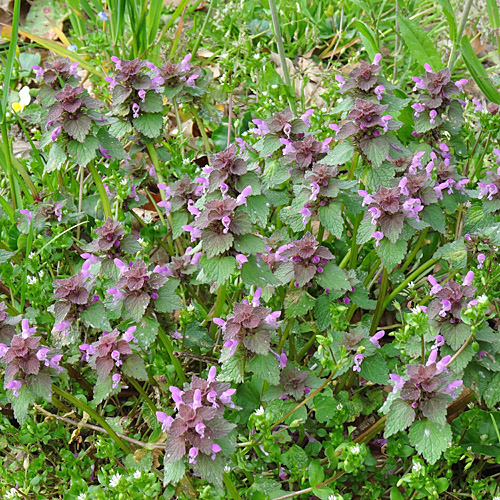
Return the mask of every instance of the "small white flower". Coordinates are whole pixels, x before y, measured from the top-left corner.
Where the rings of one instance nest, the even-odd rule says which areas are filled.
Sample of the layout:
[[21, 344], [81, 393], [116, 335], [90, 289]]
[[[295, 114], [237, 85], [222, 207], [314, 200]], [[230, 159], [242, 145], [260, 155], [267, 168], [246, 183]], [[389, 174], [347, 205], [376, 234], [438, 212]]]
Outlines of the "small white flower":
[[278, 88], [278, 85], [277, 84], [273, 84], [272, 83], [271, 88], [274, 89]]
[[17, 498], [18, 498], [16, 489], [14, 488], [12, 488], [6, 493], [4, 498], [8, 499]]
[[125, 178], [123, 178], [120, 182], [121, 185], [127, 185], [127, 179]]
[[359, 454], [361, 450], [359, 445], [354, 445], [350, 450], [352, 454], [357, 455]]
[[191, 162], [192, 161], [188, 158], [184, 158], [182, 162], [185, 165], [189, 165]]
[[255, 53], [253, 57], [256, 61], [257, 60], [261, 57], [260, 56], [257, 52], [256, 55]]
[[268, 92], [267, 91], [263, 91], [262, 94], [262, 96], [267, 96], [268, 94]]
[[119, 483], [122, 476], [118, 473], [116, 474], [115, 474], [111, 477], [109, 485], [111, 487], [116, 487]]
[[336, 407], [336, 409], [340, 411], [341, 409], [342, 411], [343, 407], [342, 403], [339, 403]]
[[136, 470], [133, 475], [133, 476], [135, 479], [139, 479], [141, 476], [141, 472], [140, 470]]
[[220, 58], [225, 59], [228, 57], [228, 53], [222, 53], [220, 56]]
[[[485, 304], [488, 302], [488, 297], [486, 295], [482, 295], [477, 299], [478, 301], [478, 303]], [[500, 496], [499, 499], [500, 500]]]
[[31, 285], [35, 284], [38, 280], [38, 278], [33, 276], [27, 276], [27, 281], [29, 285]]
[[261, 407], [255, 411], [255, 415], [259, 416], [264, 415], [264, 409], [261, 405]]
[[229, 473], [231, 471], [231, 467], [229, 465], [225, 465], [224, 470], [225, 473]]
[[413, 464], [412, 471], [417, 473], [421, 471], [422, 467], [422, 464], [418, 462]]
[[78, 495], [77, 500], [87, 500], [87, 495], [84, 493], [82, 493]]

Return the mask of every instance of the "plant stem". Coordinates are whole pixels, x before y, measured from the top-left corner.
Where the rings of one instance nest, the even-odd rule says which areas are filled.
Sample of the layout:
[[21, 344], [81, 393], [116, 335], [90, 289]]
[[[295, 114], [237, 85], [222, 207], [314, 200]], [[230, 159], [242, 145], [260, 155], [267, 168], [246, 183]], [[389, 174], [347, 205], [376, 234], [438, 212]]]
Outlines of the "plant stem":
[[[220, 285], [217, 291], [217, 295], [216, 300], [211, 312], [208, 315], [206, 320], [208, 321], [214, 318], [220, 317], [225, 303], [227, 287], [225, 282], [224, 284]], [[214, 337], [217, 326], [213, 321], [210, 330], [210, 336]]]
[[199, 130], [201, 134], [205, 149], [207, 153], [211, 152], [212, 149], [202, 121], [199, 115], [195, 106], [191, 106], [191, 110], [194, 117]]
[[288, 93], [287, 97], [289, 102], [290, 108], [296, 118], [297, 115], [297, 110], [295, 100], [295, 92], [292, 86], [289, 73], [286, 59], [278, 14], [276, 6], [275, 0], [269, 0], [269, 5], [271, 12], [272, 22], [277, 46], [285, 82], [288, 87]]
[[238, 492], [237, 489], [230, 476], [229, 473], [223, 473], [223, 480], [230, 495], [233, 500], [241, 500], [241, 497]]
[[211, 14], [214, 6], [216, 2], [216, 0], [211, 0], [206, 16], [200, 31], [199, 32], [191, 53], [193, 54], [193, 57], [196, 57], [197, 55], [198, 48], [200, 44], [202, 36], [204, 32], [210, 18], [211, 18]]
[[418, 252], [423, 243], [428, 232], [428, 228], [425, 228], [420, 235], [412, 251], [400, 269], [401, 272], [404, 272], [409, 266]]
[[384, 265], [382, 273], [382, 280], [379, 292], [379, 295], [375, 312], [374, 313], [372, 322], [370, 330], [370, 334], [373, 335], [377, 329], [379, 322], [386, 307], [384, 301], [386, 295], [388, 283], [388, 272]]
[[132, 451], [128, 445], [120, 438], [103, 417], [87, 404], [61, 388], [54, 384], [52, 387], [54, 392], [76, 406], [81, 410], [87, 413], [99, 423], [126, 455], [132, 453]]
[[155, 405], [138, 381], [133, 378], [129, 377], [127, 377], [128, 380], [134, 387], [144, 399], [146, 403], [147, 403], [153, 414], [154, 416], [156, 413], [157, 409]]
[[181, 365], [178, 359], [174, 354], [173, 346], [169, 338], [166, 334], [162, 327], [159, 325], [158, 331], [159, 333], [159, 337], [164, 346], [168, 353], [170, 358], [178, 377], [182, 383], [185, 383], [187, 380]]
[[358, 250], [359, 246], [356, 241], [357, 233], [360, 223], [364, 215], [365, 214], [361, 213], [355, 216], [354, 226], [352, 234], [351, 250], [350, 254], [349, 267], [351, 269], [355, 269], [356, 267], [358, 255]]
[[102, 179], [94, 164], [90, 162], [88, 166], [95, 184], [98, 190], [100, 197], [104, 214], [104, 219], [112, 218], [112, 213], [110, 203], [102, 181]]
[[[176, 118], [177, 125], [177, 129], [178, 131], [177, 136], [180, 140], [180, 149], [181, 155], [184, 159], [185, 154], [184, 143], [184, 134], [182, 128], [182, 124], [179, 111], [179, 107], [177, 101], [175, 97], [172, 98], [172, 103], [174, 110]], [[148, 150], [149, 152], [149, 147]]]
[[466, 0], [461, 20], [457, 34], [456, 40], [454, 41], [448, 64], [451, 73], [452, 73], [456, 61], [456, 57], [458, 46], [461, 42], [462, 37], [469, 14], [472, 6], [473, 0]]
[[278, 354], [280, 354], [283, 347], [288, 337], [294, 322], [295, 322], [295, 318], [290, 318], [280, 338], [279, 345], [278, 343], [277, 350]]

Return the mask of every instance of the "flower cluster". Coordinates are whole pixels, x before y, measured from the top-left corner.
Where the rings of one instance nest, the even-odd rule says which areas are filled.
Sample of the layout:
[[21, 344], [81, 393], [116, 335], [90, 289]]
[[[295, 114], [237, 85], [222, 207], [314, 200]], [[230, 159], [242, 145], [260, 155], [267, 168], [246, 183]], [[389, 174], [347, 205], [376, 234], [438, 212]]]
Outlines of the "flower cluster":
[[19, 396], [19, 391], [24, 384], [29, 388], [40, 386], [37, 392], [42, 393], [50, 392], [51, 381], [50, 377], [50, 373], [47, 369], [54, 369], [59, 373], [62, 369], [59, 365], [62, 355], [40, 345], [41, 336], [33, 336], [36, 332], [36, 328], [30, 328], [27, 318], [21, 321], [21, 330], [20, 334], [13, 335], [9, 345], [4, 344], [0, 344], [0, 361], [5, 364], [5, 374], [4, 385], [6, 389], [13, 391], [14, 398]]
[[336, 75], [335, 78], [340, 85], [340, 92], [343, 93], [350, 91], [356, 94], [363, 94], [374, 93], [380, 101], [385, 91], [383, 83], [379, 77], [377, 76], [381, 69], [379, 64], [382, 58], [381, 54], [376, 54], [372, 64], [363, 61], [349, 73], [349, 78], [347, 81], [340, 75]]
[[270, 349], [271, 331], [276, 330], [278, 325], [277, 321], [281, 314], [281, 310], [272, 312], [271, 308], [261, 307], [260, 302], [261, 290], [259, 287], [255, 292], [251, 302], [246, 299], [243, 302], [234, 304], [233, 313], [227, 317], [226, 321], [219, 318], [214, 318], [214, 323], [221, 327], [223, 333], [224, 345], [229, 351], [230, 355], [234, 354], [240, 343], [249, 351], [256, 354], [268, 355]]
[[480, 190], [478, 198], [484, 200], [484, 208], [489, 212], [497, 212], [500, 208], [500, 166], [496, 170], [492, 171], [490, 170], [486, 172], [486, 177], [477, 183]]
[[435, 73], [429, 64], [425, 64], [425, 73], [419, 77], [411, 77], [415, 83], [414, 91], [418, 90], [423, 91], [418, 102], [414, 103], [412, 106], [415, 118], [420, 118], [424, 120], [429, 124], [431, 128], [437, 127], [443, 120], [443, 113], [453, 100], [453, 96], [457, 96], [463, 92], [463, 86], [468, 82], [464, 78], [453, 83], [451, 80], [451, 74], [448, 67]]
[[208, 186], [208, 180], [204, 177], [198, 177], [194, 183], [186, 173], [183, 178], [168, 185], [162, 183], [158, 184], [158, 189], [165, 191], [163, 200], [158, 203], [158, 206], [165, 208], [167, 215], [172, 211], [178, 210], [182, 208], [187, 204], [188, 211], [193, 215], [197, 215], [198, 211], [194, 205], [196, 200], [204, 194]]
[[67, 83], [62, 90], [54, 95], [56, 102], [50, 106], [48, 111], [46, 129], [52, 128], [51, 133], [51, 140], [55, 141], [61, 132], [65, 132], [69, 138], [77, 140], [79, 142], [83, 142], [91, 131], [92, 121], [99, 118], [88, 111], [98, 109], [102, 106], [102, 103], [90, 97], [82, 86], [73, 87]]
[[441, 285], [432, 275], [427, 278], [432, 286], [430, 293], [434, 298], [430, 303], [427, 310], [430, 319], [440, 323], [462, 323], [461, 315], [462, 311], [467, 308], [469, 304], [468, 299], [474, 297], [477, 288], [471, 285], [474, 278], [474, 272], [469, 271], [465, 277], [462, 285], [453, 280], [449, 280]]
[[113, 388], [116, 388], [121, 379], [120, 370], [123, 364], [133, 353], [130, 343], [138, 340], [133, 336], [137, 327], [133, 326], [128, 328], [124, 334], [120, 338], [120, 332], [116, 329], [110, 332], [103, 332], [103, 335], [95, 342], [91, 344], [84, 344], [80, 345], [80, 350], [84, 353], [83, 357], [97, 373], [99, 381], [103, 381], [107, 377], [115, 370], [112, 376]]
[[144, 314], [151, 300], [155, 300], [159, 297], [158, 292], [161, 287], [167, 282], [168, 278], [159, 272], [150, 272], [144, 261], [140, 260], [126, 264], [119, 259], [114, 259], [114, 263], [118, 268], [120, 272], [120, 276], [114, 287], [108, 289], [107, 292], [113, 296], [114, 302], [118, 301], [122, 301], [126, 311], [135, 319], [140, 319]]
[[160, 273], [167, 277], [171, 277], [175, 279], [181, 279], [192, 274], [198, 267], [202, 252], [193, 252], [193, 247], [187, 247], [184, 255], [180, 257], [172, 257], [170, 264], [163, 266], [156, 266], [153, 271], [155, 273]]
[[32, 66], [37, 79], [41, 81], [41, 80], [53, 90], [56, 91], [61, 89], [66, 83], [75, 83], [78, 78], [77, 70], [79, 63], [77, 62], [72, 62], [68, 59], [65, 58], [59, 59], [49, 63], [43, 68], [37, 65]]
[[208, 176], [209, 193], [219, 189], [223, 192], [228, 192], [230, 188], [235, 188], [240, 177], [247, 173], [247, 166], [245, 160], [237, 155], [237, 148], [236, 144], [232, 144], [225, 150], [210, 156], [210, 167], [205, 167], [204, 171]]
[[5, 344], [10, 343], [11, 339], [16, 333], [15, 325], [21, 321], [21, 317], [17, 316], [13, 317], [8, 315], [6, 311], [7, 307], [4, 302], [0, 302], [0, 342]]
[[191, 62], [192, 56], [191, 54], [187, 54], [180, 63], [174, 63], [167, 61], [158, 69], [158, 74], [162, 79], [166, 89], [166, 95], [170, 98], [196, 88], [197, 81], [202, 74], [201, 68], [192, 66]]
[[321, 274], [325, 265], [334, 258], [333, 254], [325, 247], [320, 245], [313, 235], [308, 231], [300, 240], [296, 240], [280, 249], [279, 254], [281, 258], [286, 259], [293, 264], [293, 278], [295, 287], [311, 286], [314, 278], [317, 274]]
[[201, 462], [214, 461], [222, 450], [216, 439], [224, 438], [236, 425], [224, 420], [224, 406], [235, 407], [230, 398], [237, 390], [231, 389], [229, 383], [216, 382], [216, 367], [211, 367], [206, 381], [193, 375], [192, 382], [184, 386], [183, 390], [173, 386], [170, 389], [177, 413], [174, 418], [161, 411], [156, 412], [156, 417], [162, 425], [162, 430], [168, 433], [165, 451], [164, 464], [171, 464], [183, 459], [187, 450], [189, 463], [195, 466]]
[[403, 193], [407, 183], [401, 187], [388, 188], [381, 185], [376, 193], [372, 195], [363, 190], [359, 190], [358, 194], [363, 197], [363, 206], [369, 205], [364, 219], [371, 218], [371, 224], [381, 229], [376, 231], [371, 235], [376, 241], [377, 247], [383, 238], [387, 237], [392, 243], [396, 243], [403, 230], [404, 222], [406, 218], [415, 218], [418, 222], [419, 218], [419, 212], [424, 208], [419, 198], [406, 197]]

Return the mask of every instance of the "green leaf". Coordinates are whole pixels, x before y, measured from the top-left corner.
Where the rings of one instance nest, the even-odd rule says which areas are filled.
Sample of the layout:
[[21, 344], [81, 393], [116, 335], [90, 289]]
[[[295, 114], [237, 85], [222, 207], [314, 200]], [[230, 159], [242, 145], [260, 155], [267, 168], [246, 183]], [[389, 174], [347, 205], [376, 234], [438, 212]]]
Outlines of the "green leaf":
[[15, 417], [19, 424], [23, 424], [28, 416], [28, 412], [31, 407], [34, 403], [36, 399], [27, 386], [24, 383], [18, 391], [18, 395], [16, 398], [11, 390], [7, 391], [8, 399], [11, 404]]
[[500, 94], [490, 80], [486, 71], [478, 57], [476, 55], [467, 36], [463, 36], [461, 43], [461, 50], [464, 61], [470, 74], [487, 99], [493, 103], [500, 104]]
[[127, 316], [128, 317], [136, 321], [140, 321], [144, 315], [145, 312], [150, 302], [150, 297], [147, 293], [143, 292], [138, 292], [140, 293], [128, 295], [123, 302], [124, 310]]
[[128, 356], [122, 366], [123, 373], [129, 377], [139, 380], [144, 381], [148, 380], [148, 375], [146, 371], [144, 360], [137, 354], [133, 354]]
[[361, 370], [360, 375], [367, 380], [381, 385], [385, 385], [388, 381], [389, 377], [389, 370], [386, 362], [382, 356], [379, 352], [375, 352], [375, 354], [364, 359], [361, 365]]
[[116, 138], [109, 134], [105, 128], [101, 128], [97, 134], [97, 138], [102, 148], [106, 149], [108, 154], [117, 159], [124, 159], [128, 156], [120, 142]]
[[410, 429], [409, 434], [410, 444], [416, 447], [417, 451], [432, 465], [440, 458], [442, 454], [449, 446], [452, 440], [452, 433], [450, 425], [441, 426], [429, 421], [419, 421], [414, 423]]
[[324, 478], [324, 472], [323, 468], [319, 459], [315, 459], [310, 463], [309, 468], [309, 480], [310, 484], [314, 487], [323, 482]]
[[435, 230], [443, 234], [444, 234], [446, 229], [445, 222], [445, 216], [442, 208], [437, 205], [429, 205], [424, 208], [420, 216], [422, 220], [426, 222]]
[[182, 309], [182, 302], [179, 296], [175, 292], [175, 291], [179, 285], [179, 281], [171, 279], [158, 290], [158, 298], [154, 301], [155, 309], [161, 312], [166, 313], [170, 313], [176, 310]]
[[316, 322], [317, 328], [321, 331], [325, 331], [331, 323], [330, 300], [328, 295], [324, 294], [319, 296], [316, 300], [314, 310], [314, 315]]
[[467, 250], [465, 246], [464, 241], [460, 239], [444, 245], [435, 252], [433, 258], [444, 259], [449, 261], [453, 268], [458, 269], [464, 269], [467, 265]]
[[324, 394], [320, 394], [314, 398], [314, 403], [315, 417], [318, 422], [323, 423], [328, 423], [334, 416], [337, 411], [338, 402], [330, 396]]
[[97, 380], [94, 386], [93, 391], [94, 398], [93, 400], [94, 404], [98, 405], [105, 399], [109, 396], [112, 390], [112, 377], [113, 376], [109, 375], [101, 381]]
[[457, 323], [453, 324], [448, 322], [441, 325], [441, 333], [445, 339], [446, 343], [455, 351], [459, 349], [465, 342], [470, 334], [470, 326], [464, 323]]
[[255, 256], [250, 256], [247, 262], [243, 264], [241, 271], [241, 278], [244, 284], [251, 286], [252, 285], [263, 287], [268, 286], [278, 286], [280, 283], [263, 260], [257, 261]]
[[177, 461], [166, 465], [163, 472], [164, 476], [163, 481], [163, 485], [165, 486], [169, 484], [175, 484], [179, 482], [185, 474], [185, 466], [184, 461], [185, 460], [181, 459]]
[[319, 207], [318, 212], [319, 218], [321, 223], [326, 230], [332, 234], [337, 238], [341, 238], [343, 233], [343, 219], [340, 205], [336, 203], [329, 203], [331, 204], [321, 207]]
[[363, 183], [372, 191], [376, 192], [380, 186], [390, 187], [393, 179], [395, 175], [394, 167], [388, 162], [383, 162], [380, 167], [374, 168], [370, 164], [365, 168], [363, 172], [362, 179]]
[[455, 42], [457, 37], [457, 29], [453, 6], [451, 5], [450, 0], [435, 0], [441, 5], [444, 14], [447, 20], [449, 28], [449, 35], [451, 42]]
[[207, 281], [205, 282], [217, 282], [218, 285], [222, 285], [233, 273], [236, 267], [236, 261], [234, 257], [214, 257], [209, 259], [204, 255], [200, 261], [200, 266]]
[[300, 470], [306, 468], [310, 461], [310, 460], [304, 449], [299, 446], [294, 444], [288, 451], [281, 456], [283, 462], [287, 467], [292, 468], [296, 468]]
[[500, 13], [497, 1], [495, 0], [486, 0], [486, 6], [489, 18], [491, 23], [491, 28], [496, 29], [500, 28]]
[[366, 218], [368, 219], [363, 219], [358, 227], [356, 238], [356, 244], [361, 245], [367, 243], [371, 239], [372, 235], [375, 231], [375, 228], [373, 224], [371, 224], [370, 218]]
[[131, 88], [125, 87], [121, 85], [117, 85], [113, 88], [112, 97], [112, 104], [113, 106], [117, 106], [123, 103], [128, 97], [131, 94], [132, 90]]
[[261, 157], [266, 157], [271, 154], [278, 150], [282, 145], [279, 139], [279, 137], [273, 134], [267, 134], [255, 144], [255, 149], [261, 153]]
[[222, 478], [224, 470], [224, 464], [222, 458], [219, 453], [213, 461], [211, 457], [202, 453], [199, 453], [196, 460], [196, 463], [192, 465], [193, 471], [203, 479], [214, 485], [214, 486], [220, 490], [223, 488]]
[[396, 486], [393, 486], [390, 490], [390, 500], [405, 500], [405, 499]]
[[247, 200], [247, 205], [240, 208], [247, 213], [251, 219], [252, 223], [260, 222], [264, 227], [266, 224], [269, 216], [270, 210], [270, 204], [267, 199], [265, 195], [259, 195], [255, 196], [250, 196]]
[[361, 149], [368, 159], [374, 166], [379, 167], [385, 159], [389, 151], [389, 143], [387, 137], [380, 135], [382, 136], [365, 139], [360, 139], [360, 145]]
[[389, 412], [387, 414], [386, 427], [385, 425], [384, 437], [387, 438], [395, 434], [400, 431], [402, 431], [409, 427], [413, 422], [415, 418], [415, 411], [408, 402], [407, 402], [399, 398], [392, 401]]
[[422, 67], [427, 63], [429, 63], [434, 71], [442, 69], [443, 65], [439, 54], [434, 43], [424, 31], [420, 28], [416, 22], [407, 19], [398, 13], [397, 16], [397, 20], [401, 36], [405, 44], [413, 57]]
[[158, 334], [158, 322], [154, 319], [146, 316], [142, 319], [138, 325], [134, 335], [137, 339], [139, 347], [146, 349], [153, 343], [156, 338]]
[[137, 118], [133, 119], [133, 125], [136, 129], [147, 137], [151, 138], [155, 138], [159, 136], [162, 132], [163, 126], [163, 117], [161, 113], [144, 113]]
[[140, 108], [142, 112], [149, 113], [161, 113], [163, 110], [163, 102], [161, 93], [157, 93], [153, 90], [146, 92], [145, 101], [146, 102], [140, 103]]
[[341, 290], [350, 291], [352, 287], [349, 281], [348, 281], [346, 272], [331, 261], [325, 265], [321, 274], [316, 274], [316, 281], [321, 287], [325, 289], [336, 290], [340, 291]]
[[238, 349], [229, 359], [222, 364], [221, 372], [217, 378], [218, 381], [225, 382], [229, 382], [242, 383], [244, 380], [244, 361], [246, 357], [242, 356], [241, 349]]
[[374, 310], [376, 307], [376, 301], [369, 298], [369, 292], [362, 285], [358, 284], [355, 288], [355, 291], [348, 295], [352, 302], [361, 308], [367, 310]]
[[400, 264], [406, 255], [407, 251], [407, 242], [401, 239], [394, 244], [393, 244], [387, 239], [385, 238], [381, 240], [380, 245], [376, 247], [376, 251], [380, 258], [383, 264], [389, 272], [393, 270], [398, 264]]
[[225, 252], [231, 248], [233, 244], [234, 238], [231, 233], [218, 233], [209, 229], [205, 229], [202, 233], [203, 248], [205, 251], [207, 258], [210, 259], [215, 256], [219, 255]]
[[83, 166], [87, 165], [90, 161], [94, 159], [96, 155], [96, 150], [99, 145], [98, 141], [94, 136], [88, 135], [83, 142], [73, 141], [68, 142], [68, 151], [72, 158], [78, 165]]
[[26, 378], [26, 382], [29, 389], [33, 396], [37, 398], [42, 398], [51, 403], [52, 385], [52, 381], [50, 375], [47, 370], [42, 370], [36, 375], [31, 375]]
[[235, 250], [241, 253], [248, 255], [254, 255], [258, 253], [266, 253], [267, 251], [266, 246], [263, 239], [257, 235], [251, 234], [246, 234], [241, 236], [237, 236], [234, 241], [234, 246]]
[[62, 164], [67, 160], [67, 156], [62, 147], [57, 143], [55, 142], [51, 145], [46, 165], [45, 163], [44, 173], [51, 172], [59, 169]]
[[331, 149], [328, 153], [321, 161], [321, 163], [334, 166], [337, 165], [342, 165], [349, 161], [353, 156], [354, 152], [354, 148], [352, 144], [348, 141], [344, 141]]
[[261, 194], [261, 187], [259, 175], [254, 171], [250, 171], [240, 177], [236, 182], [236, 188], [240, 193], [244, 189], [249, 186], [252, 188], [252, 196], [259, 195]]
[[446, 425], [447, 406], [451, 399], [450, 397], [444, 394], [438, 393], [429, 399], [420, 403], [419, 408], [424, 416], [434, 423], [442, 426]]
[[92, 304], [92, 305], [82, 312], [80, 316], [83, 322], [87, 327], [91, 327], [103, 331], [111, 331], [111, 326], [107, 317], [104, 305], [101, 301], [99, 301]]
[[182, 211], [172, 213], [172, 237], [175, 239], [181, 236], [184, 232], [183, 225], [187, 225], [188, 221], [188, 213]]
[[488, 407], [493, 410], [497, 404], [500, 400], [500, 372], [497, 372], [491, 379], [490, 383], [488, 384], [487, 388], [482, 395], [484, 401]]
[[359, 32], [365, 48], [371, 61], [375, 56], [379, 51], [374, 32], [368, 25], [361, 21], [355, 21], [354, 24]]
[[132, 255], [136, 254], [143, 249], [136, 237], [129, 233], [125, 235], [122, 239], [120, 246], [121, 250]]
[[90, 132], [92, 122], [89, 116], [82, 114], [79, 118], [71, 119], [67, 118], [64, 122], [62, 127], [65, 132], [71, 137], [82, 143]]
[[288, 292], [285, 298], [285, 314], [286, 318], [289, 318], [303, 316], [314, 306], [314, 298], [309, 295], [306, 291], [302, 290], [293, 290]]
[[271, 385], [279, 385], [280, 381], [280, 370], [279, 365], [277, 360], [273, 354], [269, 354], [265, 356], [263, 355], [256, 355], [250, 362], [248, 367], [250, 371], [263, 380], [268, 382]]

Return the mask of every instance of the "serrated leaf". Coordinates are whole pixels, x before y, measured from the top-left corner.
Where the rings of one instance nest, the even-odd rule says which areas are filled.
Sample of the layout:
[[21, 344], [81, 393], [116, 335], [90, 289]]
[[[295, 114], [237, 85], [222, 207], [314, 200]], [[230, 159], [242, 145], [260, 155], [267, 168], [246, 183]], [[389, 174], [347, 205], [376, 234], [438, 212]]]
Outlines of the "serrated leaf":
[[134, 235], [130, 234], [126, 234], [122, 239], [120, 246], [121, 250], [132, 255], [136, 254], [142, 250], [142, 246]]
[[437, 205], [430, 205], [425, 207], [422, 211], [420, 216], [423, 221], [427, 223], [435, 230], [443, 234], [444, 234], [446, 229], [445, 222], [445, 216], [443, 210]]
[[123, 303], [125, 312], [128, 317], [136, 321], [140, 321], [144, 315], [146, 309], [150, 302], [150, 297], [147, 293], [143, 292], [131, 294], [124, 299]]
[[382, 356], [379, 352], [375, 352], [375, 354], [364, 359], [361, 365], [361, 370], [360, 375], [367, 380], [381, 385], [385, 385], [388, 381], [389, 377], [389, 370], [386, 362]]
[[328, 262], [324, 267], [322, 273], [316, 275], [316, 281], [323, 289], [351, 291], [351, 285], [347, 278], [347, 275], [345, 271], [332, 262]]
[[464, 323], [457, 323], [453, 324], [448, 322], [442, 324], [441, 329], [441, 333], [445, 340], [448, 345], [455, 351], [459, 349], [465, 342], [470, 334], [470, 326]]
[[255, 144], [255, 149], [261, 153], [261, 157], [265, 157], [272, 154], [279, 149], [282, 145], [279, 139], [279, 137], [273, 134], [267, 134]]
[[208, 259], [221, 254], [225, 252], [231, 248], [233, 244], [234, 239], [233, 235], [229, 232], [225, 234], [216, 232], [208, 229], [204, 229], [202, 233], [203, 248], [205, 252]]
[[360, 140], [360, 146], [363, 152], [366, 156], [370, 163], [372, 163], [375, 167], [379, 167], [385, 159], [389, 151], [389, 142], [385, 136], [373, 137], [375, 138], [363, 139]]
[[414, 423], [410, 429], [409, 434], [410, 444], [416, 447], [417, 451], [432, 465], [440, 458], [442, 454], [449, 446], [452, 440], [452, 433], [451, 428], [448, 424], [441, 426], [429, 421], [419, 421]]
[[35, 397], [24, 383], [18, 391], [18, 395], [17, 397], [13, 395], [13, 391], [7, 391], [8, 399], [11, 404], [15, 417], [19, 424], [23, 424], [28, 416], [28, 412], [31, 407], [36, 399]]
[[147, 113], [161, 113], [163, 110], [163, 102], [162, 97], [160, 93], [157, 93], [153, 90], [149, 90], [146, 94], [144, 102], [140, 103], [140, 108], [142, 112]]
[[444, 245], [436, 251], [433, 257], [438, 259], [443, 258], [446, 260], [448, 260], [455, 269], [461, 269], [467, 266], [467, 250], [464, 243], [462, 239], [460, 239]]
[[176, 310], [182, 309], [182, 302], [179, 296], [175, 292], [175, 291], [179, 285], [179, 281], [171, 279], [158, 290], [158, 298], [154, 300], [154, 305], [156, 310], [165, 313], [170, 313]]
[[290, 468], [296, 468], [300, 470], [305, 468], [309, 464], [310, 460], [308, 456], [304, 450], [298, 445], [294, 444], [288, 451], [281, 456], [283, 463]]
[[122, 369], [124, 374], [135, 379], [143, 381], [148, 380], [148, 375], [146, 371], [144, 360], [137, 354], [129, 355], [123, 364]]
[[367, 290], [361, 285], [356, 285], [355, 290], [349, 296], [353, 303], [363, 309], [368, 310], [374, 310], [376, 307], [376, 301], [369, 298], [369, 294]]
[[183, 211], [179, 211], [172, 214], [172, 237], [175, 239], [179, 237], [184, 233], [184, 229], [182, 229], [182, 225], [187, 225], [188, 221], [188, 214]]
[[165, 486], [169, 484], [175, 484], [179, 482], [185, 474], [185, 465], [183, 459], [182, 459], [166, 465], [163, 472], [164, 476], [163, 481], [163, 485]]
[[328, 295], [324, 294], [319, 296], [316, 300], [314, 310], [314, 316], [316, 320], [316, 324], [319, 331], [324, 331], [329, 327], [331, 323], [330, 300]]
[[252, 223], [260, 222], [261, 225], [265, 227], [270, 211], [270, 204], [267, 199], [265, 195], [258, 195], [256, 196], [250, 196], [247, 200], [247, 205], [242, 207], [242, 210], [249, 214]]
[[343, 165], [350, 160], [353, 156], [354, 152], [354, 148], [352, 144], [348, 141], [344, 141], [331, 149], [328, 153], [321, 161], [321, 163], [334, 166], [337, 165]]
[[104, 304], [100, 301], [94, 303], [89, 307], [83, 311], [80, 316], [84, 324], [93, 328], [103, 331], [111, 331], [111, 326], [107, 317]]
[[397, 265], [401, 263], [406, 255], [407, 251], [407, 242], [403, 240], [399, 240], [394, 244], [385, 238], [381, 240], [380, 245], [376, 248], [376, 252], [379, 256], [382, 262], [385, 267], [389, 272], [393, 270]]
[[236, 267], [236, 261], [234, 257], [215, 257], [208, 259], [204, 255], [200, 261], [200, 266], [208, 282], [217, 282], [218, 286], [224, 284], [234, 271]]
[[135, 128], [144, 135], [149, 138], [155, 138], [161, 135], [163, 127], [163, 117], [161, 113], [144, 113], [137, 118], [133, 119], [132, 123]]
[[87, 165], [90, 161], [94, 159], [96, 155], [96, 151], [99, 145], [98, 141], [95, 137], [88, 135], [83, 142], [73, 141], [68, 142], [68, 151], [72, 158], [78, 165], [83, 166]]
[[486, 389], [482, 395], [484, 401], [488, 407], [493, 410], [497, 404], [500, 400], [500, 372], [497, 372], [492, 378]]
[[59, 169], [62, 164], [67, 160], [67, 156], [62, 147], [58, 143], [54, 142], [50, 148], [48, 159], [44, 169], [44, 173], [51, 172]]
[[279, 365], [277, 360], [273, 354], [269, 354], [265, 356], [263, 355], [256, 355], [250, 362], [248, 368], [252, 372], [261, 379], [268, 382], [271, 385], [279, 385], [280, 381], [280, 370]]
[[42, 398], [49, 402], [51, 401], [52, 385], [52, 381], [50, 375], [46, 370], [41, 370], [37, 375], [33, 376], [27, 376], [26, 381], [27, 385], [34, 397], [38, 398]]
[[447, 395], [438, 393], [429, 399], [421, 402], [419, 408], [424, 416], [432, 422], [439, 425], [443, 426], [446, 424], [447, 406], [451, 398]]
[[213, 460], [207, 455], [200, 453], [196, 459], [196, 463], [192, 465], [192, 467], [196, 474], [202, 478], [221, 490], [223, 486], [222, 477], [224, 470], [224, 463], [220, 454], [216, 456], [216, 460]]
[[371, 222], [369, 218], [367, 219], [363, 219], [359, 225], [356, 237], [356, 244], [361, 245], [367, 243], [371, 238], [376, 229]]
[[285, 316], [288, 318], [304, 316], [314, 305], [314, 298], [309, 295], [305, 290], [293, 290], [288, 292], [285, 298]]
[[401, 36], [405, 44], [408, 48], [412, 56], [422, 67], [427, 63], [429, 63], [434, 71], [440, 70], [443, 66], [441, 59], [436, 47], [427, 34], [418, 26], [417, 22], [409, 20], [398, 13], [397, 16], [397, 20]]
[[70, 137], [82, 143], [90, 132], [92, 122], [88, 115], [82, 114], [79, 118], [71, 119], [67, 118], [64, 122], [62, 128]]
[[117, 85], [113, 88], [112, 97], [112, 102], [113, 106], [117, 106], [125, 101], [131, 93], [132, 89], [128, 87], [125, 87], [121, 85]]
[[242, 383], [244, 380], [244, 358], [241, 353], [239, 349], [228, 359], [222, 365], [221, 372], [217, 378], [218, 381], [225, 382], [231, 382]]
[[407, 402], [399, 398], [392, 401], [389, 412], [387, 414], [386, 427], [385, 425], [384, 437], [387, 438], [395, 434], [400, 431], [402, 431], [409, 427], [413, 422], [415, 418], [415, 411], [408, 402]]
[[148, 317], [144, 317], [137, 326], [134, 336], [137, 338], [138, 344], [142, 349], [146, 349], [153, 343], [156, 338], [158, 334], [158, 323], [155, 319]]
[[257, 262], [256, 257], [250, 256], [247, 262], [243, 264], [241, 271], [241, 278], [244, 284], [251, 286], [252, 285], [263, 287], [266, 286], [278, 286], [280, 283], [263, 260]]
[[235, 250], [246, 255], [254, 255], [258, 253], [266, 253], [267, 251], [266, 246], [263, 239], [257, 235], [251, 234], [244, 234], [246, 235], [237, 236], [234, 241], [234, 246]]
[[116, 138], [109, 134], [107, 130], [102, 127], [97, 134], [97, 138], [100, 144], [107, 152], [112, 158], [121, 159], [126, 159], [127, 154], [121, 144]]
[[318, 208], [318, 215], [321, 223], [326, 230], [332, 234], [337, 238], [341, 238], [343, 233], [343, 219], [340, 205], [336, 203], [329, 203], [331, 204]]
[[94, 397], [93, 402], [97, 405], [101, 403], [105, 399], [109, 396], [112, 390], [112, 384], [113, 384], [111, 375], [109, 375], [101, 381], [97, 380], [94, 386], [93, 393]]

